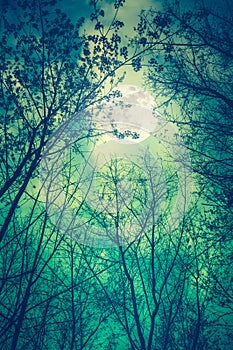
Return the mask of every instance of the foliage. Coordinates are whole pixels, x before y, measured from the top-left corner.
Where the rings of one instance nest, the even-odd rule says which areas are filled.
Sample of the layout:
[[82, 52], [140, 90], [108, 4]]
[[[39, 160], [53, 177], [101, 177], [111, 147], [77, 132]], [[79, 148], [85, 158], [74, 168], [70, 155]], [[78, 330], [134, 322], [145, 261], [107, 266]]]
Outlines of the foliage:
[[[99, 0], [90, 1], [90, 30], [86, 30], [87, 19], [81, 18], [75, 23], [64, 13], [56, 0], [30, 2], [19, 0], [15, 4], [2, 3], [1, 32], [1, 119], [0, 126], [1, 172], [0, 291], [0, 344], [2, 349], [88, 349], [189, 350], [207, 349], [230, 349], [232, 338], [232, 252], [232, 111], [233, 106], [232, 83], [232, 16], [198, 5], [190, 11], [182, 12], [182, 7], [168, 5], [159, 10], [152, 8], [141, 12], [134, 36], [127, 43], [122, 33], [125, 24], [119, 18], [119, 11], [125, 4], [124, 0], [112, 2], [113, 17], [110, 21]], [[177, 125], [190, 155], [195, 175], [196, 185], [192, 203], [187, 214], [176, 227], [169, 227], [169, 215], [178, 191], [178, 165], [171, 167], [171, 156], [163, 160], [163, 177], [145, 154], [141, 159], [141, 168], [129, 161], [113, 161], [89, 175], [98, 177], [97, 193], [100, 199], [89, 196], [102, 210], [91, 212], [83, 201], [77, 211], [77, 215], [85, 214], [89, 221], [100, 223], [107, 231], [109, 227], [118, 239], [120, 229], [126, 238], [133, 234], [137, 238], [123, 245], [119, 244], [111, 249], [89, 247], [81, 244], [59, 230], [48, 217], [41, 193], [42, 187], [38, 179], [41, 158], [52, 133], [73, 115], [77, 115], [77, 128], [82, 129], [86, 121], [79, 112], [108, 99], [107, 92], [124, 79], [117, 75], [118, 69], [130, 64], [135, 72], [145, 69], [145, 85], [155, 93], [161, 111], [167, 120]], [[67, 201], [77, 201], [78, 194], [72, 188], [77, 189], [80, 179], [74, 184], [74, 168], [70, 162], [78, 155], [88, 162], [88, 157], [81, 151], [85, 141], [92, 142], [93, 130], [85, 128], [86, 133], [74, 143], [71, 153], [64, 164], [64, 177], [66, 181]], [[112, 133], [122, 141], [128, 136], [137, 141], [138, 134], [129, 130], [121, 133], [114, 127]], [[165, 198], [167, 203], [162, 214], [158, 216], [158, 208]], [[129, 187], [125, 177], [132, 182]]]

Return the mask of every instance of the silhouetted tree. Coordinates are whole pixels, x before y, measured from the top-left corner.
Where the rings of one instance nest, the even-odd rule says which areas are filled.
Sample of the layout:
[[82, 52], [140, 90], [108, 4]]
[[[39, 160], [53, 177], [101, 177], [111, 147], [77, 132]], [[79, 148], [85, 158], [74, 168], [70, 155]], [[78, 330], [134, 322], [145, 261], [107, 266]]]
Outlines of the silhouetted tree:
[[[226, 315], [231, 315], [232, 302], [229, 281], [229, 272], [232, 267], [231, 255], [229, 251], [229, 245], [232, 239], [232, 204], [231, 206], [233, 152], [232, 147], [232, 109], [233, 105], [232, 72], [232, 7], [226, 3], [204, 6], [203, 2], [197, 2], [194, 7], [185, 12], [177, 1], [175, 5], [167, 4], [163, 10], [158, 11], [154, 9], [142, 12], [137, 30], [136, 45], [142, 44], [150, 46], [153, 42], [160, 41], [163, 37], [163, 43], [150, 52], [140, 63], [148, 67], [145, 84], [154, 90], [162, 114], [169, 120], [178, 125], [186, 146], [189, 150], [198, 185], [197, 190], [198, 197], [196, 218], [193, 222], [191, 231], [195, 232], [197, 247], [201, 244], [206, 247], [206, 267], [208, 271], [208, 276], [205, 288], [196, 280], [197, 291], [201, 295], [208, 288], [207, 298], [211, 300], [210, 304], [215, 311], [211, 313], [208, 309], [208, 322], [215, 334], [212, 343], [207, 334], [205, 343], [198, 341], [196, 333], [192, 334], [193, 348], [222, 348], [229, 346], [231, 339], [229, 332], [229, 319]], [[219, 301], [216, 293], [211, 294], [217, 287], [224, 300], [224, 309], [218, 307]], [[201, 262], [203, 257], [201, 253], [196, 253], [197, 267]], [[198, 220], [203, 221], [203, 227], [199, 225]], [[196, 331], [201, 331], [197, 322]], [[228, 297], [224, 294], [229, 290]], [[201, 307], [199, 313], [201, 319]]]

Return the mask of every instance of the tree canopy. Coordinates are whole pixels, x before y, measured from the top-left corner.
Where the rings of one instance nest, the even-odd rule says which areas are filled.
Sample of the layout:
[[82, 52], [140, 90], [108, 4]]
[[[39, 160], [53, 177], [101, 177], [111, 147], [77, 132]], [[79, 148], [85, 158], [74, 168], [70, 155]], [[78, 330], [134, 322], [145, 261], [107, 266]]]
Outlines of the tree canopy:
[[[228, 1], [213, 5], [198, 1], [185, 7], [183, 3], [168, 1], [160, 3], [148, 1], [148, 7], [138, 8], [132, 26], [131, 0], [100, 1], [96, 0], [74, 7], [77, 14], [70, 13], [63, 1], [51, 0], [1, 2], [1, 12], [0, 165], [0, 347], [5, 350], [87, 349], [144, 350], [227, 350], [231, 348], [233, 299], [232, 288], [232, 235], [233, 213], [232, 186], [233, 174], [232, 123], [233, 101], [232, 71], [233, 43], [233, 11]], [[143, 74], [143, 86], [135, 86], [135, 76], [139, 82]]]

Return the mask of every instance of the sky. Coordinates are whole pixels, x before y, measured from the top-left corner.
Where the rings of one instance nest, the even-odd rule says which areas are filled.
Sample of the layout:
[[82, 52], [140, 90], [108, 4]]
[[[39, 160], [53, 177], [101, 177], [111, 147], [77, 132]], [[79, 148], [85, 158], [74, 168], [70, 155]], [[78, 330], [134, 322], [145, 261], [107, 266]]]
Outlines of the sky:
[[[141, 9], [147, 9], [151, 7], [162, 8], [160, 7], [168, 1], [162, 0], [126, 0], [124, 5], [120, 11], [120, 15], [124, 19], [128, 19], [126, 24], [130, 25], [137, 22], [137, 16]], [[87, 17], [90, 11], [89, 0], [61, 0], [61, 5], [70, 16], [74, 18], [81, 16]], [[206, 6], [213, 9], [217, 9], [220, 11], [229, 12], [229, 9], [233, 9], [233, 4], [232, 0], [198, 0], [201, 2]], [[113, 13], [113, 6], [114, 0], [103, 0], [99, 2], [106, 12], [107, 16], [111, 16]], [[197, 4], [197, 0], [179, 0], [180, 4], [183, 9], [188, 10]], [[171, 2], [175, 3], [179, 1], [177, 0], [171, 0]]]
[[[124, 22], [124, 28], [122, 33], [132, 38], [135, 34], [133, 28], [137, 25], [140, 11], [143, 9], [148, 9], [151, 7], [159, 10], [168, 1], [164, 0], [126, 0], [123, 7], [120, 7], [118, 15], [118, 19]], [[74, 21], [78, 18], [82, 16], [86, 18], [84, 27], [87, 32], [90, 32], [91, 25], [88, 19], [91, 11], [90, 0], [61, 0], [60, 5], [61, 7]], [[222, 12], [229, 13], [229, 9], [233, 7], [233, 2], [230, 0], [170, 0], [170, 2], [176, 3], [179, 1], [181, 8], [187, 11], [193, 8], [199, 2], [203, 2], [203, 5], [216, 11], [220, 14]], [[127, 74], [124, 83], [140, 86], [143, 86], [143, 71], [135, 73], [130, 67], [125, 67], [118, 73], [120, 74], [125, 70]], [[105, 15], [103, 22], [104, 23], [110, 22], [114, 15], [114, 0], [99, 0], [98, 5], [104, 9]]]
[[[135, 34], [134, 28], [138, 23], [140, 11], [143, 9], [147, 9], [151, 8], [156, 9], [162, 9], [162, 6], [168, 1], [166, 0], [125, 0], [124, 6], [120, 8], [117, 17], [117, 19], [124, 22], [124, 26], [122, 31], [120, 34], [122, 37], [126, 35], [132, 38]], [[89, 18], [93, 8], [90, 5], [90, 0], [58, 0], [56, 7], [60, 7], [75, 23], [80, 17], [85, 17], [85, 22], [83, 28], [88, 35], [94, 33], [93, 26]], [[215, 12], [217, 8], [220, 15], [222, 11], [229, 12], [229, 8], [233, 8], [233, 2], [230, 0], [176, 0], [167, 0], [169, 1], [175, 3], [179, 1], [182, 8], [186, 11], [191, 9], [199, 2], [203, 2], [204, 5], [215, 10]], [[121, 76], [126, 71], [126, 75], [123, 84], [134, 85], [141, 87], [144, 87], [144, 76], [145, 70], [141, 69], [139, 72], [135, 72], [130, 65], [129, 66], [125, 66], [118, 70], [118, 76]], [[102, 19], [104, 24], [107, 25], [113, 19], [115, 11], [114, 6], [115, 0], [98, 0], [98, 6], [104, 9], [105, 15]], [[0, 2], [9, 2], [14, 4], [16, 0], [0, 0]], [[106, 83], [105, 92], [109, 90], [108, 82]]]
[[[151, 7], [158, 9], [161, 8], [161, 2], [154, 0], [126, 0], [124, 6], [120, 8], [117, 19], [124, 22], [124, 28], [122, 32], [124, 36], [125, 35], [132, 37], [136, 34], [133, 29], [137, 25], [139, 18], [140, 11], [143, 9], [148, 9]], [[61, 0], [61, 4], [66, 13], [74, 20], [81, 16], [88, 18], [90, 14], [90, 9], [89, 0]], [[143, 73], [142, 71], [135, 73], [132, 68], [128, 66], [129, 67], [125, 67], [118, 71], [120, 76], [126, 70], [126, 76], [123, 84], [130, 84], [139, 86], [143, 86]], [[105, 14], [103, 21], [106, 24], [111, 22], [115, 12], [114, 5], [114, 0], [104, 0], [99, 2], [104, 10]], [[84, 27], [87, 32], [90, 32], [91, 27], [90, 23], [87, 19]]]
[[[133, 28], [137, 25], [141, 9], [148, 9], [151, 7], [158, 10], [168, 1], [164, 0], [125, 0], [124, 6], [120, 8], [117, 18], [124, 22], [123, 35], [127, 35], [132, 38], [135, 34]], [[86, 19], [84, 26], [86, 32], [91, 34], [91, 27], [93, 27], [88, 19], [92, 10], [90, 4], [90, 0], [58, 0], [58, 7], [65, 11], [74, 22], [82, 16]], [[124, 83], [127, 84], [131, 84], [141, 86], [143, 85], [143, 74], [142, 70], [136, 73], [128, 66], [119, 71], [119, 74], [126, 70], [127, 74]], [[230, 0], [198, 0], [203, 2], [208, 7], [214, 8], [214, 9], [218, 8], [218, 13], [225, 12], [229, 12], [229, 8], [233, 8], [233, 2]], [[114, 0], [99, 0], [97, 5], [104, 9], [105, 15], [103, 19], [103, 23], [110, 23], [115, 13], [114, 6]], [[191, 9], [197, 2], [197, 0], [169, 0], [174, 3], [180, 1], [181, 7], [186, 10]], [[14, 4], [16, 0], [0, 0], [0, 3], [9, 2]]]

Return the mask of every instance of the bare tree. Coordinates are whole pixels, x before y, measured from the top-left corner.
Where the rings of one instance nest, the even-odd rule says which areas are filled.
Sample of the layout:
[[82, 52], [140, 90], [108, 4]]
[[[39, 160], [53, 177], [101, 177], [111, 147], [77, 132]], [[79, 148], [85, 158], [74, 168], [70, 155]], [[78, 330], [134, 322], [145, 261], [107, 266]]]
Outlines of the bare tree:
[[[1, 18], [1, 117], [1, 187], [0, 191], [1, 201], [1, 229], [0, 234], [1, 248], [1, 308], [0, 312], [1, 322], [1, 347], [5, 349], [38, 348], [51, 348], [59, 338], [59, 347], [84, 348], [101, 325], [104, 319], [100, 314], [98, 322], [84, 331], [80, 325], [79, 331], [75, 328], [77, 319], [84, 311], [85, 307], [91, 307], [89, 294], [83, 294], [82, 305], [79, 310], [75, 310], [80, 290], [77, 286], [85, 275], [80, 273], [80, 279], [75, 283], [74, 261], [77, 252], [70, 246], [71, 276], [65, 283], [62, 278], [64, 271], [57, 272], [56, 263], [61, 252], [66, 246], [63, 236], [52, 223], [46, 212], [41, 195], [41, 187], [38, 180], [39, 166], [44, 149], [53, 131], [69, 117], [103, 97], [103, 84], [108, 80], [111, 88], [118, 79], [114, 79], [115, 71], [129, 60], [126, 48], [121, 52], [122, 46], [117, 38], [118, 29], [124, 25], [117, 20], [118, 11], [123, 1], [115, 2], [113, 19], [105, 31], [101, 21], [104, 15], [103, 10], [97, 6], [97, 1], [92, 4], [93, 12], [91, 17], [96, 35], [87, 35], [81, 32], [83, 17], [74, 24], [58, 7], [56, 1], [35, 1], [31, 4], [23, 0], [13, 4], [3, 2]], [[58, 320], [58, 311], [66, 311], [65, 302], [69, 295], [71, 299], [70, 308], [71, 314], [62, 317], [61, 324], [71, 325], [72, 333], [56, 327]], [[78, 346], [77, 334], [83, 334], [83, 339]], [[84, 324], [91, 318], [87, 314]], [[88, 130], [84, 137], [91, 136]], [[81, 116], [77, 123], [82, 124]]]
[[[194, 232], [193, 243], [195, 247], [194, 256], [196, 267], [192, 275], [195, 281], [196, 289], [196, 307], [197, 315], [195, 333], [190, 334], [193, 348], [224, 348], [228, 346], [231, 340], [229, 333], [229, 319], [225, 314], [231, 314], [231, 291], [224, 303], [224, 310], [218, 307], [219, 302], [217, 295], [213, 296], [212, 292], [216, 287], [216, 283], [224, 295], [229, 288], [229, 272], [232, 266], [229, 249], [229, 243], [232, 239], [231, 231], [232, 223], [231, 190], [232, 176], [232, 83], [231, 79], [232, 71], [232, 9], [230, 5], [227, 12], [225, 2], [205, 6], [203, 2], [197, 2], [194, 8], [186, 12], [177, 1], [176, 5], [168, 3], [164, 9], [160, 11], [153, 9], [141, 13], [141, 19], [137, 29], [136, 44], [149, 45], [164, 37], [163, 44], [150, 52], [142, 62], [148, 69], [146, 85], [151, 87], [157, 96], [162, 112], [168, 120], [178, 125], [186, 145], [190, 152], [194, 172], [198, 183], [197, 194], [200, 198], [197, 202], [196, 220], [191, 221], [190, 232]], [[204, 279], [200, 272], [205, 264], [208, 271]], [[213, 329], [212, 341], [208, 335], [208, 330]], [[206, 293], [204, 304], [201, 299]], [[212, 314], [210, 308], [216, 310]], [[208, 310], [203, 314], [203, 309]]]

